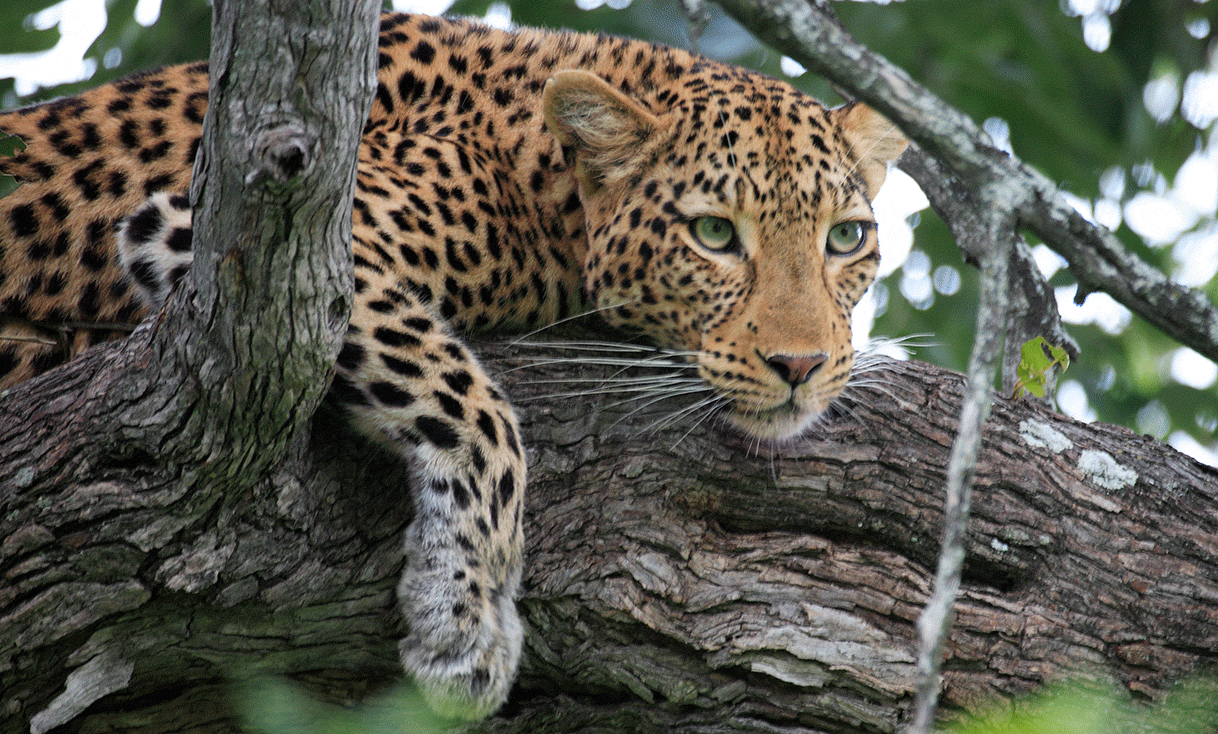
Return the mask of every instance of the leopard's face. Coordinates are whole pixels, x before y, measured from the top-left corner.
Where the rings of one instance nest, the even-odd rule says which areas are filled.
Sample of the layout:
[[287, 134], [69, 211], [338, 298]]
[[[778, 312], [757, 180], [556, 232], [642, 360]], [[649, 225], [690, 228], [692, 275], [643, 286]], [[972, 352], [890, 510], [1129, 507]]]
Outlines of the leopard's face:
[[[752, 77], [732, 94], [686, 93], [665, 113], [653, 114], [583, 75], [566, 81], [586, 102], [591, 91], [609, 94], [610, 111], [594, 125], [625, 125], [628, 139], [613, 155], [588, 153], [585, 140], [606, 137], [604, 129], [564, 130], [557, 102], [549, 107], [552, 128], [575, 153], [590, 241], [585, 266], [586, 289], [606, 321], [629, 332], [641, 333], [659, 346], [687, 352], [732, 423], [758, 438], [782, 439], [799, 433], [824, 411], [846, 385], [854, 361], [850, 313], [874, 278], [880, 260], [871, 201], [883, 180], [886, 164], [904, 148], [904, 141], [888, 123], [861, 105], [830, 110], [778, 83]], [[588, 125], [589, 109], [582, 109], [580, 124]]]

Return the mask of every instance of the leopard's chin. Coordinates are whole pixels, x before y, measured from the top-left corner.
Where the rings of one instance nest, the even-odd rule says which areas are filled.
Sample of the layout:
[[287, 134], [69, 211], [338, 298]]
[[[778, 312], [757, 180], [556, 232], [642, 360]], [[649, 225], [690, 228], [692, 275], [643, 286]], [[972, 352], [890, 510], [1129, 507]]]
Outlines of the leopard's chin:
[[784, 403], [775, 407], [761, 408], [755, 405], [747, 405], [736, 402], [723, 414], [729, 424], [753, 438], [773, 442], [780, 442], [798, 437], [811, 427], [823, 414], [828, 406], [801, 406], [791, 402]]

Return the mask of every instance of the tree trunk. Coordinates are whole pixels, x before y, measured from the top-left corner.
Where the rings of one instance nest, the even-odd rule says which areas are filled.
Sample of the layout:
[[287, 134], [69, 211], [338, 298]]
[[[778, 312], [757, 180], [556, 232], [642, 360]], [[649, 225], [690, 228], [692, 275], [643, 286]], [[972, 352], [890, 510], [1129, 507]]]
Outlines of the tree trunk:
[[[277, 527], [279, 547], [270, 555], [243, 543], [269, 541], [274, 536], [248, 535], [247, 524], [262, 528], [259, 487], [291, 492], [288, 482], [346, 329], [352, 279], [350, 235], [356, 152], [374, 86], [377, 1], [216, 2], [208, 110], [192, 186], [195, 203], [193, 266], [181, 293], [120, 348], [99, 349], [70, 367], [17, 386], [0, 397], [0, 714], [3, 730], [44, 732], [65, 724], [81, 725], [80, 712], [96, 701], [130, 701], [213, 680], [237, 667], [225, 624], [280, 637], [292, 618], [274, 614], [274, 603], [251, 607], [250, 573], [285, 590], [308, 569], [294, 562], [308, 539], [307, 526]], [[245, 638], [247, 656], [260, 646]]]
[[[902, 722], [914, 685], [914, 621], [928, 592], [940, 529], [943, 474], [962, 390], [961, 376], [920, 363], [895, 363], [865, 376], [876, 388], [856, 387], [840, 412], [809, 437], [769, 452], [706, 422], [690, 431], [693, 420], [647, 431], [653, 419], [605, 395], [554, 399], [557, 379], [591, 376], [580, 366], [533, 364], [551, 356], [498, 345], [484, 350], [523, 414], [531, 461], [527, 568], [521, 608], [528, 627], [525, 661], [512, 700], [501, 714], [476, 728], [488, 731], [760, 731], [891, 732]], [[50, 710], [73, 729], [226, 730], [232, 726], [228, 680], [255, 672], [286, 673], [337, 700], [356, 700], [399, 676], [395, 645], [402, 632], [393, 597], [402, 531], [409, 519], [407, 471], [324, 411], [315, 419], [312, 440], [293, 443], [287, 458], [249, 489], [206, 505], [175, 489], [182, 466], [74, 464], [53, 487], [11, 480], [3, 521], [0, 697], [6, 705], [3, 732], [22, 732]], [[1080, 671], [1110, 676], [1139, 696], [1158, 698], [1175, 681], [1218, 657], [1218, 472], [1121, 427], [1077, 424], [1027, 401], [998, 400], [990, 419], [977, 475], [965, 581], [950, 646], [943, 700], [948, 709], [970, 709]], [[0, 440], [0, 466], [59, 442], [77, 453], [104, 453], [105, 436], [71, 418], [80, 407], [54, 397], [121, 351], [121, 345], [92, 351], [80, 361], [12, 391], [2, 421], [42, 403], [37, 422], [64, 426], [56, 437], [12, 430]], [[70, 711], [69, 702], [97, 700], [87, 712]]]

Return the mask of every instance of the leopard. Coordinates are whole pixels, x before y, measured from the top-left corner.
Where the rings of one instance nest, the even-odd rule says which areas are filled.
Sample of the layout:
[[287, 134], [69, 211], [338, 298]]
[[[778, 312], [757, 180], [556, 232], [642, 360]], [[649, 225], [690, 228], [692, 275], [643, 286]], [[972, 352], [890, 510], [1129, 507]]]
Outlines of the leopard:
[[[712, 396], [725, 426], [761, 441], [782, 441], [806, 431], [844, 390], [854, 365], [850, 314], [876, 275], [879, 253], [872, 202], [907, 140], [893, 124], [862, 102], [826, 107], [788, 82], [672, 47], [602, 34], [523, 28], [499, 29], [472, 20], [389, 13], [380, 19], [377, 83], [359, 147], [352, 219], [353, 307], [327, 396], [356, 428], [409, 464], [414, 515], [404, 532], [404, 559], [396, 600], [409, 629], [399, 642], [400, 660], [437, 713], [468, 719], [488, 717], [506, 700], [520, 663], [524, 631], [516, 606], [524, 558], [522, 516], [528, 462], [514, 406], [470, 348], [469, 334], [520, 334], [591, 312], [607, 327], [679, 354]], [[96, 343], [122, 337], [126, 326], [158, 313], [191, 268], [191, 176], [208, 102], [208, 66], [202, 62], [143, 72], [72, 96], [0, 114], [0, 131], [19, 137], [25, 148], [0, 161], [0, 171], [21, 183], [0, 202], [0, 390], [54, 368]]]

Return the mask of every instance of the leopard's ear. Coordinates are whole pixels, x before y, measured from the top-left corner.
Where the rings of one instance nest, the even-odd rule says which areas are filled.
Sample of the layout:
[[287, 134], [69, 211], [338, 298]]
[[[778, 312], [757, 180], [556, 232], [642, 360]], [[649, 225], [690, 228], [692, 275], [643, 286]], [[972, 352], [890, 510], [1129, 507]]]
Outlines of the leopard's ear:
[[547, 81], [543, 94], [543, 108], [548, 129], [574, 158], [572, 162], [588, 194], [605, 185], [611, 185], [631, 177], [646, 160], [644, 152], [655, 139], [661, 124], [660, 120], [636, 101], [594, 74], [584, 71], [559, 71]]
[[866, 183], [868, 199], [874, 199], [885, 179], [888, 164], [896, 160], [908, 145], [908, 141], [901, 131], [884, 117], [863, 103], [855, 102], [832, 110], [833, 118], [851, 145], [853, 155]]

